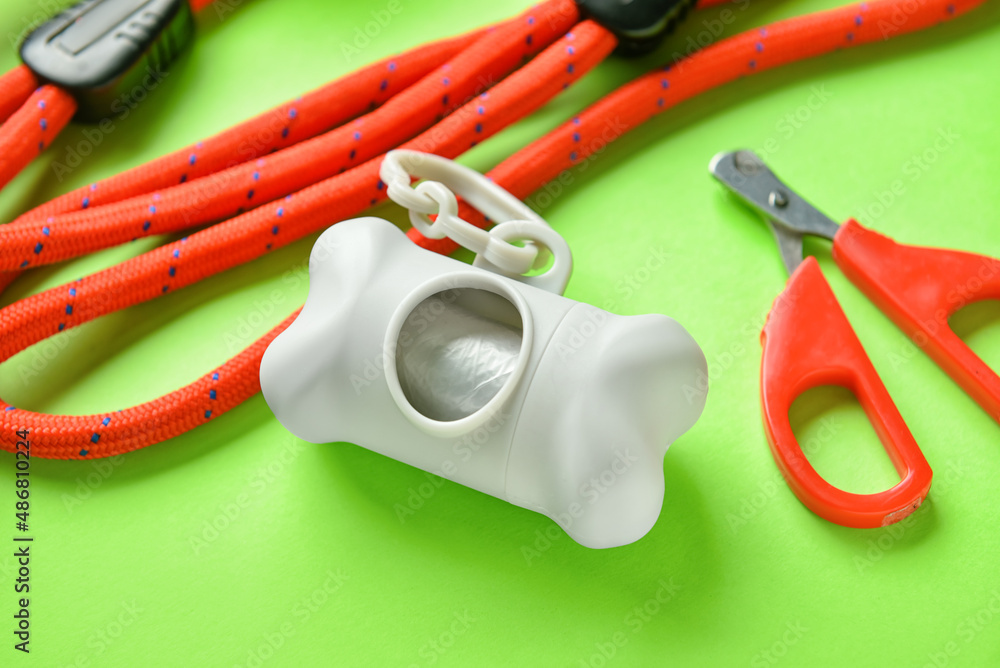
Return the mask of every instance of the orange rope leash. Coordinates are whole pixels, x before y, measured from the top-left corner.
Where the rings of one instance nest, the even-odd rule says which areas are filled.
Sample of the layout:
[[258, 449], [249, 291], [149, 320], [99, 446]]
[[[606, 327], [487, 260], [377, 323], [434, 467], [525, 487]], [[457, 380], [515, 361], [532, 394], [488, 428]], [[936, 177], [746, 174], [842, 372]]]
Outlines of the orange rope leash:
[[[735, 78], [834, 50], [924, 28], [974, 8], [984, 0], [927, 0], [922, 5], [903, 0], [879, 0], [783, 21], [729, 38], [673, 65], [634, 80], [497, 166], [489, 176], [521, 198], [613, 139], [673, 105]], [[57, 331], [155, 297], [254, 258], [337, 221], [356, 215], [385, 196], [377, 175], [383, 144], [368, 149], [366, 162], [280, 198], [293, 185], [271, 186], [269, 202], [187, 237], [77, 281], [45, 291], [0, 310], [0, 362]], [[38, 456], [61, 458], [101, 457], [125, 452], [175, 436], [228, 410], [259, 390], [259, 360], [268, 343], [295, 318], [295, 313], [229, 362], [190, 385], [154, 401], [119, 412], [85, 416], [48, 416], [0, 404], [3, 417], [0, 446], [13, 451], [17, 429], [31, 429], [33, 450]], [[529, 44], [540, 29], [552, 43], [525, 66], [401, 146], [453, 157], [532, 111], [603, 59], [616, 45], [612, 35], [591, 21], [578, 22], [575, 5], [567, 0], [551, 0], [491, 32], [506, 36], [515, 35]], [[465, 80], [486, 62], [494, 63], [500, 73], [517, 65], [476, 50], [479, 40], [457, 58], [412, 85], [422, 92], [406, 99], [425, 112], [427, 95], [446, 108], [453, 100], [435, 99], [460, 71]], [[78, 238], [83, 245], [120, 238], [99, 225]], [[452, 248], [446, 240], [430, 242], [411, 231], [411, 237], [426, 247], [446, 253]], [[391, 99], [379, 111], [391, 107], [402, 125], [410, 108]], [[343, 151], [343, 139], [355, 126], [337, 130], [331, 150]], [[233, 203], [228, 193], [213, 216], [231, 215]], [[414, 124], [392, 136], [401, 140], [415, 128]], [[165, 190], [159, 200], [143, 202], [150, 208], [165, 200]], [[462, 216], [474, 220], [468, 207]], [[609, 122], [617, 129], [608, 137]], [[520, 32], [509, 27], [521, 21]], [[482, 60], [471, 63], [470, 53]], [[66, 210], [58, 215], [79, 216]]]

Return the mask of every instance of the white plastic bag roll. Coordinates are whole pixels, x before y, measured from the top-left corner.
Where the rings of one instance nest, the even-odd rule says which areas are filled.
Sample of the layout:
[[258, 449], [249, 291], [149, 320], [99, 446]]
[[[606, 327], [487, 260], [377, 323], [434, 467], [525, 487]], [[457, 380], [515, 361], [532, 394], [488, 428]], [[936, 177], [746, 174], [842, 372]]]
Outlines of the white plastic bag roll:
[[404, 322], [397, 341], [396, 368], [401, 388], [415, 409], [429, 418], [440, 421], [451, 421], [466, 417], [481, 409], [497, 394], [513, 373], [521, 347], [522, 337], [521, 330], [475, 312], [456, 303], [451, 291], [434, 295], [421, 302]]

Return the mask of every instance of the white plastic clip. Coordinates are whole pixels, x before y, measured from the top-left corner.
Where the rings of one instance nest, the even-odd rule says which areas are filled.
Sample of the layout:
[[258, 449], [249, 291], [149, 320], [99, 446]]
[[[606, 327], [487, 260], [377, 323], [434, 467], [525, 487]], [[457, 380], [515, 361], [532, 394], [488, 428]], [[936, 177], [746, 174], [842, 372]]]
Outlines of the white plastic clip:
[[[528, 206], [479, 172], [440, 156], [409, 150], [394, 150], [387, 153], [380, 167], [380, 178], [386, 185], [389, 198], [409, 210], [410, 221], [424, 236], [434, 239], [448, 237], [477, 255], [472, 265], [499, 273], [531, 285], [559, 294], [565, 290], [572, 270], [572, 257], [566, 241]], [[491, 231], [486, 231], [459, 217], [456, 193], [496, 223]], [[527, 272], [545, 265], [551, 251], [553, 263], [549, 270], [541, 274], [526, 276]], [[412, 178], [429, 179], [411, 187]], [[516, 246], [513, 241], [526, 241], [524, 246]], [[436, 214], [436, 220], [430, 221], [429, 214]]]

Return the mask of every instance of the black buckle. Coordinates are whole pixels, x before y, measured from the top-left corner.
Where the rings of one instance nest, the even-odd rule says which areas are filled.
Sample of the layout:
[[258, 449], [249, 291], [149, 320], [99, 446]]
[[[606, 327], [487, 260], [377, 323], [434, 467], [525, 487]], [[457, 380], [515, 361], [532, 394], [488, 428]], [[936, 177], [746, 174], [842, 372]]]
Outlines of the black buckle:
[[74, 95], [78, 103], [77, 120], [97, 121], [112, 115], [117, 107], [134, 106], [134, 98], [141, 89], [145, 95], [150, 87], [149, 80], [159, 81], [168, 66], [193, 35], [194, 25], [192, 12], [187, 0], [84, 0], [53, 17], [26, 37], [20, 48], [21, 59], [41, 81], [57, 85]]
[[618, 54], [631, 57], [644, 55], [656, 49], [665, 37], [674, 31], [678, 24], [695, 4], [695, 0], [575, 0], [583, 16], [593, 20], [614, 33], [619, 40]]

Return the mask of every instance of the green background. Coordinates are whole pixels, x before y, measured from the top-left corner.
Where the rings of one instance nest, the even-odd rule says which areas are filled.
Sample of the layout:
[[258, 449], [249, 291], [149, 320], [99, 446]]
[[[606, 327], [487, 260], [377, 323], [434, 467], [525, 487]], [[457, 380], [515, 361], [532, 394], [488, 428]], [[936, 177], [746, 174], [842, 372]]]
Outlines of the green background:
[[[12, 650], [13, 550], [0, 548], [0, 664], [144, 666], [183, 665], [297, 665], [759, 666], [1000, 665], [1000, 432], [996, 425], [834, 268], [826, 242], [809, 244], [936, 475], [929, 499], [910, 519], [890, 529], [854, 530], [833, 525], [806, 511], [780, 479], [765, 442], [758, 407], [759, 325], [787, 276], [766, 227], [707, 176], [707, 163], [715, 152], [741, 147], [760, 149], [778, 174], [833, 218], [852, 217], [903, 242], [951, 247], [1000, 256], [1000, 12], [994, 3], [939, 28], [747, 77], [672, 110], [614, 143], [541, 212], [573, 247], [577, 268], [566, 295], [624, 314], [664, 312], [684, 323], [703, 347], [711, 365], [711, 387], [704, 416], [665, 456], [666, 496], [659, 522], [636, 544], [600, 552], [579, 547], [544, 517], [424, 473], [351, 444], [308, 445], [292, 437], [278, 424], [259, 395], [196, 431], [116, 459], [90, 462], [32, 460], [32, 654]], [[402, 10], [350, 60], [343, 49], [385, 1], [229, 0], [234, 10], [220, 18], [212, 7], [198, 17], [198, 38], [155, 92], [61, 183], [52, 169], [84, 136], [74, 124], [0, 196], [1, 220], [66, 191], [184, 146], [384, 55], [514, 14], [524, 0], [485, 3], [401, 0]], [[0, 392], [6, 401], [40, 412], [83, 414], [132, 406], [188, 383], [285, 316], [305, 298], [302, 273], [311, 238], [248, 265], [72, 331], [25, 352], [0, 368]], [[836, 0], [754, 1], [732, 8], [728, 26], [717, 20], [723, 7], [696, 13], [659, 53], [640, 61], [609, 60], [534, 116], [473, 150], [462, 162], [484, 170], [617, 86], [687, 48], [687, 38], [733, 32], [838, 4]], [[896, 476], [856, 402], [844, 392], [819, 390], [796, 403], [793, 423], [822, 475], [853, 492], [886, 489]], [[3, 304], [151, 248], [158, 237], [27, 274], [2, 296]], [[961, 311], [953, 324], [993, 368], [1000, 368], [1000, 309], [990, 302]], [[5, 0], [0, 9], [0, 30], [16, 35], [47, 3]], [[13, 457], [0, 456], [1, 536], [13, 534]], [[656, 251], [669, 258], [629, 295], [623, 288]], [[5, 71], [17, 61], [6, 39], [0, 65]], [[376, 213], [402, 223], [400, 210], [382, 205]], [[401, 522], [395, 506], [423, 503]]]

